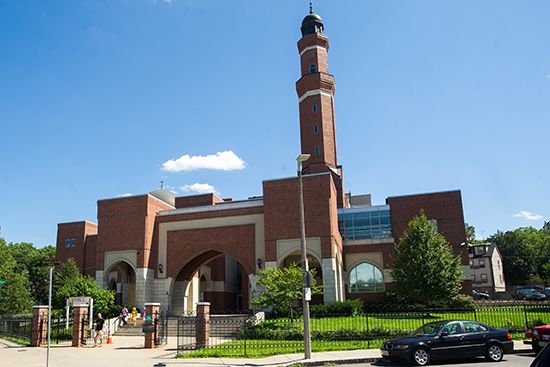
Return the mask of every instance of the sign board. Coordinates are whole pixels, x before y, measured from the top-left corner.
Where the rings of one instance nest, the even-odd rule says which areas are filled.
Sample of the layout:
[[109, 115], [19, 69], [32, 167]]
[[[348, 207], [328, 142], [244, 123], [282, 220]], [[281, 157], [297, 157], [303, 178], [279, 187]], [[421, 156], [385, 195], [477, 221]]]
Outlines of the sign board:
[[73, 306], [81, 307], [84, 306], [88, 307], [89, 306], [91, 301], [91, 297], [70, 297], [69, 299], [69, 303]]
[[307, 287], [305, 288], [304, 289], [304, 299], [307, 301], [311, 301], [311, 288]]
[[152, 316], [149, 312], [149, 314], [146, 314], [145, 318], [145, 322], [149, 324], [153, 323], [152, 322]]

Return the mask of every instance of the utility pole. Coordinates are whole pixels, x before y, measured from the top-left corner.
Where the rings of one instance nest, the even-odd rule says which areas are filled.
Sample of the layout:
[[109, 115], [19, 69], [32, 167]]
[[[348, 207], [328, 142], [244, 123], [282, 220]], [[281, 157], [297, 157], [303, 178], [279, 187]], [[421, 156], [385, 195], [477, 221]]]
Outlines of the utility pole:
[[302, 266], [302, 279], [303, 301], [304, 336], [304, 351], [305, 359], [311, 359], [311, 340], [310, 325], [309, 302], [311, 299], [311, 278], [308, 267], [305, 230], [304, 206], [303, 193], [302, 170], [302, 163], [310, 158], [310, 154], [301, 154], [297, 157], [298, 169], [299, 196], [300, 222], [301, 244]]
[[50, 352], [51, 332], [51, 323], [52, 305], [51, 307], [52, 301], [52, 291], [53, 275], [53, 271], [54, 267], [60, 265], [60, 260], [50, 259], [43, 262], [43, 266], [49, 266], [49, 286], [48, 309], [48, 314], [47, 337], [47, 354], [46, 367], [49, 367]]

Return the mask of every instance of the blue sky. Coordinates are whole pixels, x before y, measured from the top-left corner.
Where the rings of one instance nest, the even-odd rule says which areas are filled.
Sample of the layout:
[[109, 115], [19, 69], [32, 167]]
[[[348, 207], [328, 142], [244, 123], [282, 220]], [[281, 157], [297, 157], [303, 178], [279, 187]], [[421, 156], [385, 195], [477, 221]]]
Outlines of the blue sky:
[[[301, 20], [307, 14], [307, 1], [102, 0], [74, 1], [0, 0], [0, 236], [9, 241], [30, 241], [40, 246], [55, 243], [56, 223], [77, 220], [96, 221], [96, 200], [151, 191], [164, 184], [183, 195], [213, 187], [223, 197], [241, 199], [261, 194], [262, 179], [293, 176], [299, 148], [298, 106], [294, 83], [299, 77], [299, 61], [296, 44]], [[465, 220], [477, 228], [478, 236], [529, 225], [539, 227], [550, 218], [550, 172], [549, 168], [550, 106], [550, 1], [516, 1], [360, 0], [340, 1], [316, 0], [315, 9], [323, 17], [331, 45], [329, 67], [336, 80], [335, 105], [339, 160], [345, 169], [345, 189], [355, 194], [372, 193], [374, 204], [382, 204], [387, 196], [455, 189], [462, 189]], [[186, 156], [176, 169], [167, 170], [163, 163]], [[221, 152], [225, 159], [204, 158], [215, 154]]]

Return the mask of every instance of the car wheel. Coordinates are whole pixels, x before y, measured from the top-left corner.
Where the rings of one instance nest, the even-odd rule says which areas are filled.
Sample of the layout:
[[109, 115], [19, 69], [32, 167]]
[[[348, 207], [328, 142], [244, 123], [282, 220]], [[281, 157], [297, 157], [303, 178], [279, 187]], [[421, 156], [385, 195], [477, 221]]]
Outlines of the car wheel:
[[490, 361], [494, 362], [498, 362], [502, 360], [503, 358], [504, 353], [503, 349], [499, 344], [493, 343], [488, 346], [486, 352], [486, 358]]
[[536, 356], [540, 352], [542, 348], [536, 344], [538, 342], [534, 341], [532, 345], [532, 349]]
[[424, 366], [428, 365], [431, 359], [430, 353], [426, 349], [422, 348], [417, 348], [419, 349], [414, 350], [412, 354], [412, 361], [418, 366]]

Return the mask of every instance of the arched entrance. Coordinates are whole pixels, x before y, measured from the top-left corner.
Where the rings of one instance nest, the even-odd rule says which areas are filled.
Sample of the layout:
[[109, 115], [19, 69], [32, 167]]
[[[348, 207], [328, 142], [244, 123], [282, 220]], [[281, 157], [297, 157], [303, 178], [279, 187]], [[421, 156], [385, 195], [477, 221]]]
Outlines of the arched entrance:
[[210, 302], [210, 310], [218, 312], [232, 312], [245, 310], [249, 308], [249, 283], [248, 274], [244, 268], [235, 258], [216, 251], [209, 251], [194, 258], [181, 268], [176, 277], [172, 282], [170, 302], [172, 315], [195, 312], [196, 302]]
[[[310, 254], [307, 254], [307, 257], [309, 270], [315, 272], [315, 279], [317, 285], [322, 285], [323, 283], [322, 268], [320, 264], [318, 259]], [[287, 267], [292, 264], [296, 264], [301, 267], [302, 259], [300, 251], [295, 251], [285, 257], [280, 263], [280, 267]], [[323, 295], [321, 294], [319, 295], [313, 295], [311, 302], [313, 304], [323, 304]]]
[[115, 303], [118, 305], [136, 306], [136, 274], [134, 269], [128, 262], [121, 260], [110, 266], [105, 273], [106, 281], [108, 285], [108, 289], [115, 291]]

